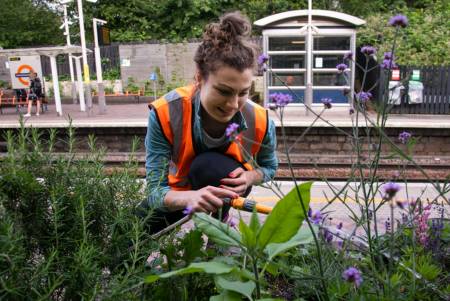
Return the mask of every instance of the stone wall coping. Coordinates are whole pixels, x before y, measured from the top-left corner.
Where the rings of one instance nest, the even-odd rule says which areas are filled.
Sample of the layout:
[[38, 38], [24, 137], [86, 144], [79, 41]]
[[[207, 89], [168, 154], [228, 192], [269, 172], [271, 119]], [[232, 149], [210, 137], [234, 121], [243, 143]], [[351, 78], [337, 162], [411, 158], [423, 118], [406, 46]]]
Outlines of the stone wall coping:
[[[103, 120], [105, 121], [92, 120], [72, 121], [72, 126], [76, 128], [147, 128], [147, 119], [143, 120], [117, 120], [113, 121]], [[447, 120], [434, 120], [432, 121], [412, 119], [398, 120], [388, 120], [385, 126], [387, 128], [414, 129], [450, 129], [450, 118]], [[69, 122], [65, 120], [59, 121], [34, 121], [25, 124], [25, 127], [44, 128], [65, 128], [69, 126]], [[298, 121], [288, 120], [284, 122], [285, 128], [294, 128], [296, 127], [305, 128], [310, 126], [311, 120]], [[342, 121], [330, 120], [330, 123], [334, 126], [341, 128], [352, 128], [353, 124], [349, 121], [343, 120]], [[20, 128], [19, 121], [8, 121], [0, 122], [0, 129], [16, 128]], [[323, 121], [317, 121], [312, 128], [329, 128], [332, 126]], [[281, 127], [279, 120], [274, 120], [276, 126]], [[363, 129], [366, 125], [360, 122], [358, 126]]]

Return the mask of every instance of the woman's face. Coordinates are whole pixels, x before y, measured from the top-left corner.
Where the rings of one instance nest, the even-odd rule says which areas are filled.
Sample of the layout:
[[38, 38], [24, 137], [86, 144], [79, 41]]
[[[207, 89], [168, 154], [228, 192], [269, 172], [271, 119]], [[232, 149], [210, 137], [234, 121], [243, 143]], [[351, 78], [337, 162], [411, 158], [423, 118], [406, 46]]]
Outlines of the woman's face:
[[230, 67], [224, 66], [219, 68], [216, 72], [210, 73], [207, 79], [200, 79], [200, 94], [201, 102], [203, 107], [210, 117], [219, 122], [224, 123], [228, 123], [237, 112], [242, 109], [248, 97], [252, 82], [253, 77], [253, 73], [251, 69], [246, 69], [242, 72]]

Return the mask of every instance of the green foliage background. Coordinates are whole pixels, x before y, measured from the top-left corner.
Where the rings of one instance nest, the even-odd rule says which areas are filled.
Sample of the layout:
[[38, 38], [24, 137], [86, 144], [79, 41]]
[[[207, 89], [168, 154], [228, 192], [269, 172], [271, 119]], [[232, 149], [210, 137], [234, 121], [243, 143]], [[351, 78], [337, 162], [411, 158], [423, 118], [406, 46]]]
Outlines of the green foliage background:
[[[226, 11], [241, 10], [253, 21], [269, 15], [290, 10], [303, 9], [307, 7], [307, 0], [251, 0], [247, 1], [231, 0], [104, 0], [99, 0], [94, 4], [83, 0], [86, 32], [88, 41], [92, 39], [92, 16], [108, 20], [108, 26], [111, 30], [111, 37], [114, 42], [157, 40], [164, 42], [178, 42], [193, 38], [200, 38], [205, 24], [216, 19]], [[450, 19], [450, 0], [426, 0], [422, 1], [402, 0], [376, 0], [372, 1], [350, 0], [317, 0], [313, 2], [314, 9], [326, 9], [339, 11], [365, 19], [368, 24], [360, 30], [358, 37], [358, 45], [373, 44], [381, 47], [381, 51], [386, 50], [393, 34], [392, 29], [384, 25], [393, 14], [402, 13], [408, 16], [410, 23], [404, 34], [409, 37], [401, 42], [398, 51], [398, 56], [408, 58], [398, 60], [400, 64], [441, 65], [450, 63], [449, 47]], [[9, 48], [37, 45], [64, 44], [65, 40], [59, 27], [61, 23], [60, 17], [62, 13], [57, 4], [58, 0], [1, 0], [2, 8], [0, 12], [0, 47]], [[74, 23], [71, 28], [73, 43], [78, 44], [78, 27], [77, 20], [73, 19]], [[69, 11], [72, 16], [77, 14], [76, 4], [72, 2], [69, 6]], [[255, 29], [254, 35], [259, 35], [260, 31]]]

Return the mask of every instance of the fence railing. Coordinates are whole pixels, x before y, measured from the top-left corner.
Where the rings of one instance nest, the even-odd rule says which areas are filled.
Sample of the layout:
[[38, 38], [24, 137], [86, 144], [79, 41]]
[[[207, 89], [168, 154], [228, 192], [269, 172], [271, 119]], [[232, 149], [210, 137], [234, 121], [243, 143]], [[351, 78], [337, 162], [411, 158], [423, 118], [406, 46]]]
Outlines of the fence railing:
[[[400, 75], [402, 80], [408, 78], [410, 78], [413, 70], [420, 70], [420, 80], [423, 84], [424, 88], [423, 93], [423, 103], [410, 103], [408, 92], [409, 90], [408, 79], [404, 83], [405, 90], [401, 98], [401, 103], [392, 108], [391, 113], [398, 114], [450, 114], [450, 66], [441, 66], [419, 67], [407, 66], [400, 68]], [[385, 84], [384, 76], [384, 72], [380, 72], [380, 82]]]

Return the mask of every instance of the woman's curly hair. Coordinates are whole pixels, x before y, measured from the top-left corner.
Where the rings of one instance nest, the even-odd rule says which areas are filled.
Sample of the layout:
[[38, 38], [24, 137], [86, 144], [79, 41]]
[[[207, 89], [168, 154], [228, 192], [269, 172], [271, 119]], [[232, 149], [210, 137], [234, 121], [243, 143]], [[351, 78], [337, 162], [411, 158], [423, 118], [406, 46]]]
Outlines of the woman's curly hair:
[[221, 17], [218, 23], [211, 23], [207, 25], [203, 34], [203, 38], [201, 43], [197, 49], [194, 58], [196, 65], [201, 77], [207, 79], [209, 74], [216, 71], [221, 66], [229, 66], [241, 72], [248, 68], [255, 69], [258, 46], [251, 42], [249, 39], [251, 32], [251, 25], [249, 20], [239, 12], [232, 12], [226, 14]]

